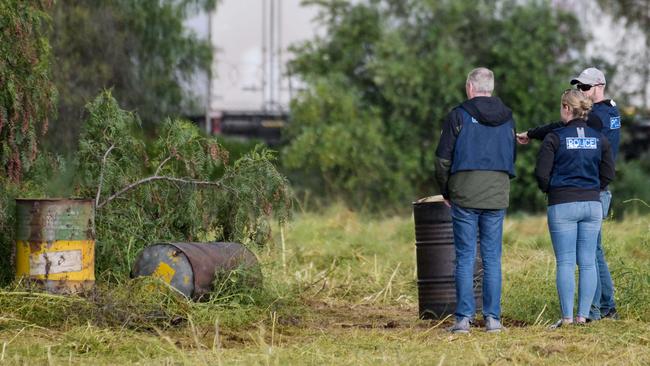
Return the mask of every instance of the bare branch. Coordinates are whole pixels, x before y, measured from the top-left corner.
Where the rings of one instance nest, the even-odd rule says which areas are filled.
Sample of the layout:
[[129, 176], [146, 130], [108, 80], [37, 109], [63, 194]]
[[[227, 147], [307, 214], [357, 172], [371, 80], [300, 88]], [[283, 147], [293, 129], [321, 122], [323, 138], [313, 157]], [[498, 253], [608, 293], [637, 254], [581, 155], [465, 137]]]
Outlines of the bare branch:
[[99, 203], [100, 196], [103, 182], [104, 170], [106, 163], [107, 158], [110, 152], [115, 148], [115, 144], [111, 144], [111, 145], [105, 153], [102, 160], [101, 170], [100, 174], [98, 187], [96, 197], [95, 204], [96, 208]]
[[185, 184], [197, 185], [218, 186], [222, 186], [222, 182], [204, 181], [163, 176], [154, 175], [140, 180], [133, 183], [123, 188], [119, 191], [109, 197], [100, 204], [96, 205], [97, 209], [101, 208], [114, 199], [123, 194], [135, 188], [140, 185], [151, 182], [155, 181], [160, 180]]
[[154, 176], [158, 176], [160, 171], [164, 164], [168, 162], [172, 157], [173, 156], [169, 156], [164, 160], [163, 160], [157, 168], [154, 174]]

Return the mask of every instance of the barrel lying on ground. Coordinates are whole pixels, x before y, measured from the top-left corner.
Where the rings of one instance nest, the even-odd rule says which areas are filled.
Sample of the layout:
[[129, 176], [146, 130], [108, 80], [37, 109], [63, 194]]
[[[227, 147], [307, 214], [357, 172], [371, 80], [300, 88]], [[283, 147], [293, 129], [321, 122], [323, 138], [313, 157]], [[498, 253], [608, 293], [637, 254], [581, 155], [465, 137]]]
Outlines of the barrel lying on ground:
[[16, 231], [16, 276], [44, 286], [45, 290], [55, 293], [73, 293], [91, 289], [94, 285], [94, 211], [93, 200], [59, 199], [16, 199], [17, 222]]
[[[418, 286], [419, 316], [424, 319], [437, 318], [449, 314], [453, 314], [456, 306], [455, 283], [454, 271], [455, 267], [455, 252], [450, 209], [444, 203], [442, 196], [434, 196], [413, 203], [416, 241], [417, 282]], [[474, 293], [478, 311], [482, 304], [481, 285], [482, 273], [480, 255], [480, 250], [477, 250], [477, 257], [474, 275]]]
[[237, 243], [216, 242], [218, 243], [157, 243], [144, 248], [137, 258], [131, 273], [131, 277], [146, 276], [154, 276], [160, 278], [186, 296], [198, 300], [213, 290], [213, 284], [217, 275], [222, 276], [237, 271], [243, 272], [246, 277], [245, 286], [260, 286], [262, 277], [257, 259], [253, 253], [242, 245]]

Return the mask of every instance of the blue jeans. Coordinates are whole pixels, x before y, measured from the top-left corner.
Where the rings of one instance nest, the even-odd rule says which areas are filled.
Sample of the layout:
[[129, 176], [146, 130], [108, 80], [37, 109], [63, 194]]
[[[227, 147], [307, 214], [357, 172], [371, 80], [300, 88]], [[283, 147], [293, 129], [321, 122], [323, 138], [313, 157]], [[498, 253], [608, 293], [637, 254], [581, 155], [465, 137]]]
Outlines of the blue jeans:
[[[602, 227], [598, 235], [596, 255], [596, 268], [598, 273], [597, 286], [592, 305], [589, 318], [597, 320], [606, 315], [615, 308], [614, 293], [614, 287], [608, 265], [605, 259], [601, 241], [602, 237]], [[600, 197], [602, 208], [603, 219], [607, 218], [612, 196], [610, 191], [600, 191]]]
[[556, 283], [563, 318], [573, 318], [575, 283], [575, 271], [576, 261], [579, 269], [578, 316], [587, 318], [597, 285], [596, 256], [597, 239], [602, 220], [602, 204], [596, 200], [586, 202], [573, 202], [553, 205], [548, 207], [548, 224], [556, 259]]
[[464, 208], [453, 204], [451, 210], [456, 258], [455, 275], [457, 305], [455, 314], [457, 318], [467, 317], [471, 319], [475, 316], [476, 308], [473, 285], [477, 243], [477, 233], [480, 238], [480, 246], [483, 268], [482, 294], [483, 298], [483, 316], [500, 319], [501, 277], [502, 230], [506, 209], [493, 210]]

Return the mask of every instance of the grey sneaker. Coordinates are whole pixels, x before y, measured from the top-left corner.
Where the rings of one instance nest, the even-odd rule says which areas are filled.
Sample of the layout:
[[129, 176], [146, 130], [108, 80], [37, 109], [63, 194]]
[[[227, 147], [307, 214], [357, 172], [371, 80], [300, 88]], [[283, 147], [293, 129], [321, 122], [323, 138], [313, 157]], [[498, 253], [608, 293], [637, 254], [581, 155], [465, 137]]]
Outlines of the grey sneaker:
[[489, 333], [496, 333], [501, 332], [504, 328], [500, 322], [500, 321], [492, 317], [486, 317], [485, 320], [486, 331]]
[[461, 334], [465, 334], [469, 333], [470, 329], [470, 319], [467, 317], [463, 317], [461, 318], [457, 318], [454, 325], [450, 328], [448, 330], [453, 333]]

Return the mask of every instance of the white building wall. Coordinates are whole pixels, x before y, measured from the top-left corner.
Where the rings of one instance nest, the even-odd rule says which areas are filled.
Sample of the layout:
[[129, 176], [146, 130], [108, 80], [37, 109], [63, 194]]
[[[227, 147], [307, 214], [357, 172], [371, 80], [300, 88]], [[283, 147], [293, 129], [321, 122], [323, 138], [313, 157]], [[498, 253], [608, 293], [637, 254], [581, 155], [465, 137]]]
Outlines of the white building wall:
[[[224, 110], [235, 110], [288, 109], [291, 89], [295, 89], [297, 80], [290, 81], [286, 72], [286, 63], [292, 56], [286, 48], [293, 43], [313, 38], [318, 31], [313, 20], [317, 14], [316, 7], [305, 7], [300, 5], [301, 0], [223, 0], [218, 5], [217, 11], [212, 14], [211, 25], [211, 33], [212, 43], [216, 50], [214, 60], [209, 106], [212, 113]], [[201, 14], [187, 21], [188, 27], [203, 37], [207, 37], [209, 20], [207, 14]], [[208, 83], [204, 75], [197, 78], [192, 88], [197, 95], [206, 96]], [[274, 11], [273, 43], [275, 44], [274, 50], [270, 49], [271, 23], [270, 13], [272, 6]], [[266, 58], [264, 49], [263, 35], [266, 36]], [[271, 51], [276, 62], [271, 64]], [[262, 33], [264, 24], [266, 31]]]

